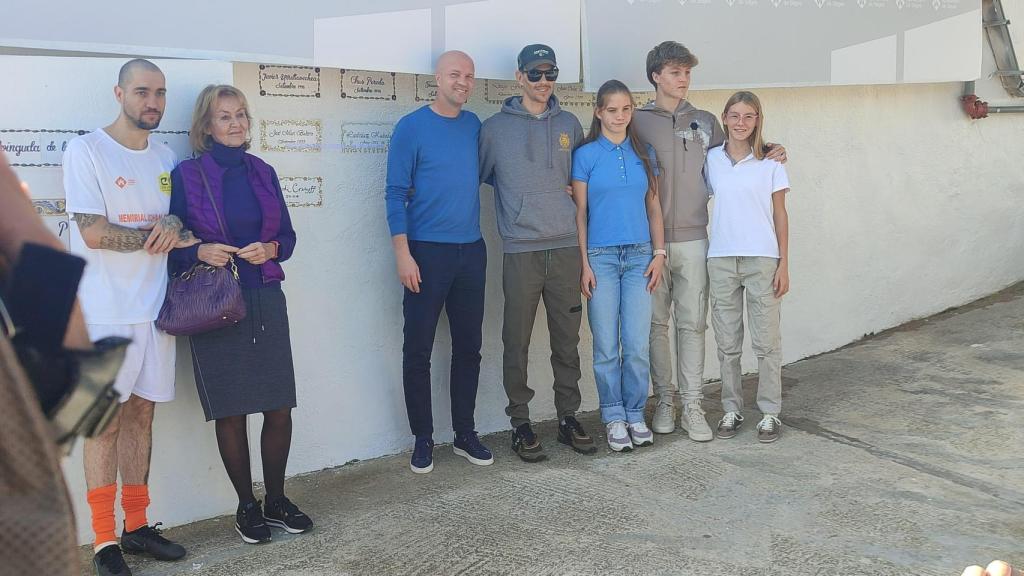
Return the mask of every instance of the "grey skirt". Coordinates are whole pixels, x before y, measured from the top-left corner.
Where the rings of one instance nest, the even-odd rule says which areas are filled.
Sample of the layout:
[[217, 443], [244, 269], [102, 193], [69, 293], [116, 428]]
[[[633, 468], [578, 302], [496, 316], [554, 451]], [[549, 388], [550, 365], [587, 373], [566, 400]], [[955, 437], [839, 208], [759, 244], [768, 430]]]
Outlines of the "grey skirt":
[[296, 406], [295, 380], [285, 296], [278, 282], [258, 288], [242, 288], [242, 294], [246, 302], [247, 316], [238, 324], [190, 337], [190, 345], [198, 393], [207, 421], [232, 416], [251, 414]]

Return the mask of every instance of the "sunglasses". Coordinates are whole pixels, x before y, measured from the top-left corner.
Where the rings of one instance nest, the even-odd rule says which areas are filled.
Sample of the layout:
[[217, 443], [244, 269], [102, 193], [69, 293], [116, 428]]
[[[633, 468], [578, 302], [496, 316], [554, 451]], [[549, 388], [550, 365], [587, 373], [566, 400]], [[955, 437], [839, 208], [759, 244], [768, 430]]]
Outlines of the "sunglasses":
[[554, 67], [545, 71], [534, 69], [524, 71], [524, 73], [530, 82], [539, 82], [543, 76], [547, 81], [556, 81], [559, 71], [557, 67]]

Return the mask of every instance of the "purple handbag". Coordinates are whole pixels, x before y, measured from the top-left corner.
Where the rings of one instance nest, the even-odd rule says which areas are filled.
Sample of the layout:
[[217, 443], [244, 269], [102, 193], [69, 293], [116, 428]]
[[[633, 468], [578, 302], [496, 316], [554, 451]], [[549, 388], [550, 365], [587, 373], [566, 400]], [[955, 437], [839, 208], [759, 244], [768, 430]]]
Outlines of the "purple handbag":
[[[246, 306], [240, 287], [237, 268], [234, 260], [231, 256], [228, 265], [219, 268], [199, 261], [187, 271], [170, 279], [164, 301], [156, 321], [156, 327], [174, 336], [190, 336], [233, 325], [246, 317]], [[199, 169], [223, 236], [227, 238], [226, 232], [203, 169], [199, 164]]]

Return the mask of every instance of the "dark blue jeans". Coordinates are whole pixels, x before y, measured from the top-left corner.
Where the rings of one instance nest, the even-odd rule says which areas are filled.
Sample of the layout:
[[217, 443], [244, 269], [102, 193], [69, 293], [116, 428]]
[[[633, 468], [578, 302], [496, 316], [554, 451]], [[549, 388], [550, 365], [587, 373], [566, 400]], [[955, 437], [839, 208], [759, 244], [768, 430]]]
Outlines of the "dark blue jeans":
[[450, 386], [452, 424], [454, 432], [471, 432], [475, 429], [474, 415], [480, 368], [485, 287], [486, 247], [482, 239], [473, 243], [463, 244], [409, 241], [410, 251], [419, 267], [422, 280], [419, 294], [405, 289], [403, 307], [404, 317], [403, 380], [407, 410], [412, 433], [418, 437], [429, 437], [433, 434], [430, 364], [437, 323], [443, 307], [449, 320], [452, 343]]

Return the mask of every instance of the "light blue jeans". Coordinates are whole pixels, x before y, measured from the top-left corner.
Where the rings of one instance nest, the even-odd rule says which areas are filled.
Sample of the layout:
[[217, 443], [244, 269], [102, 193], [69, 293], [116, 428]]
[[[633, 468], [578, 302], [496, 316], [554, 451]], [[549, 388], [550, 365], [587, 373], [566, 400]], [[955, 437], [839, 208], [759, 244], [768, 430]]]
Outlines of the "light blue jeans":
[[646, 291], [647, 279], [643, 275], [652, 259], [652, 249], [649, 243], [587, 249], [588, 260], [596, 278], [596, 286], [588, 306], [588, 318], [593, 337], [593, 363], [602, 421], [606, 423], [619, 420], [635, 423], [644, 421], [644, 410], [650, 383], [649, 342], [652, 308], [652, 296]]

